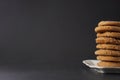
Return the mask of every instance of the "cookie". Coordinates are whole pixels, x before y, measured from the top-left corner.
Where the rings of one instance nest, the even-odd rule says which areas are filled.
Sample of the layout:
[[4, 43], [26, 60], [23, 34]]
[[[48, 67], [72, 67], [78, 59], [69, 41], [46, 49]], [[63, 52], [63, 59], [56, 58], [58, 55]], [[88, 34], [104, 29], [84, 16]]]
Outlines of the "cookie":
[[120, 57], [107, 56], [97, 56], [97, 60], [106, 61], [120, 61]]
[[120, 62], [109, 62], [105, 61], [101, 61], [97, 63], [98, 66], [103, 67], [120, 67]]
[[100, 21], [98, 24], [98, 26], [120, 26], [120, 21]]
[[120, 32], [120, 27], [112, 26], [99, 26], [95, 28], [95, 32], [99, 33], [106, 32]]
[[115, 38], [119, 38], [120, 40], [120, 33], [118, 32], [105, 32], [103, 33], [97, 33], [97, 37], [108, 37]]
[[100, 49], [95, 51], [95, 55], [104, 56], [120, 56], [120, 51], [110, 50], [104, 50]]
[[118, 39], [106, 37], [100, 37], [96, 38], [96, 43], [101, 44], [120, 44], [120, 40]]
[[101, 49], [105, 49], [116, 50], [120, 50], [120, 45], [108, 44], [98, 44], [96, 47], [96, 48]]

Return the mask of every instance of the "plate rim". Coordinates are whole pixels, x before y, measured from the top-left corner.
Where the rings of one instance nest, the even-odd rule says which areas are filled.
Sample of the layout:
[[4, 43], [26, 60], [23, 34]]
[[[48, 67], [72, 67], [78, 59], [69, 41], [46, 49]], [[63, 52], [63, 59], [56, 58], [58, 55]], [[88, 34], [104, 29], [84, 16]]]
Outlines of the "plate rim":
[[[96, 64], [92, 61], [96, 61], [97, 64], [99, 61], [100, 60], [91, 59], [87, 59], [85, 60], [84, 60], [81, 62], [90, 68], [105, 69], [120, 69], [120, 67], [102, 67], [95, 65], [93, 65]], [[91, 64], [87, 62], [92, 62], [93, 64]]]

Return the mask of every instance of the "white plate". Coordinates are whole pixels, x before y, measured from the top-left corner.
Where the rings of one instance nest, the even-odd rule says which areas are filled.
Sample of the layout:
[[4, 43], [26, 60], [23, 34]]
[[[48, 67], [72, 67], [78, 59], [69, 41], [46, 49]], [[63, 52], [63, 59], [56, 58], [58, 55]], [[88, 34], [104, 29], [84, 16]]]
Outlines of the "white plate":
[[100, 61], [98, 60], [83, 60], [83, 63], [90, 68], [96, 70], [97, 72], [104, 73], [120, 73], [120, 67], [101, 67], [97, 66], [97, 63]]

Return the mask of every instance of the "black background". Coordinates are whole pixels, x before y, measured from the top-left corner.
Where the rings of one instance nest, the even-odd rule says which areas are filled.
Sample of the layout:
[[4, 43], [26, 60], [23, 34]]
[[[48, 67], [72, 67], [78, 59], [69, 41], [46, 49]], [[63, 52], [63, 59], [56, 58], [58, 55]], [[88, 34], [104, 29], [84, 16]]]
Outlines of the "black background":
[[91, 70], [84, 65], [82, 64], [82, 60], [89, 59], [96, 59], [96, 56], [94, 54], [96, 44], [95, 42], [96, 34], [94, 31], [94, 29], [97, 25], [99, 21], [104, 20], [116, 20], [120, 21], [120, 0], [0, 0], [0, 80], [120, 80], [120, 75], [118, 74], [108, 74], [110, 75], [104, 74], [92, 73]]
[[94, 32], [94, 28], [96, 27], [98, 22], [102, 20], [120, 20], [120, 9], [119, 5], [120, 1], [118, 0], [0, 0], [0, 63], [3, 64], [38, 64], [42, 65], [46, 64], [59, 65], [63, 65], [80, 66], [82, 60], [87, 59], [95, 59], [94, 51], [96, 50], [95, 45], [95, 41], [96, 33]]

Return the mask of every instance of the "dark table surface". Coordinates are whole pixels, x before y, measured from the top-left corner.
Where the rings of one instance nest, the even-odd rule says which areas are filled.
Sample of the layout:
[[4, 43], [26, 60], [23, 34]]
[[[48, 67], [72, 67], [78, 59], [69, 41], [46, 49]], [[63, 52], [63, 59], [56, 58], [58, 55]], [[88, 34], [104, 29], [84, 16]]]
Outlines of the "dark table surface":
[[82, 64], [78, 67], [74, 67], [64, 66], [60, 66], [44, 65], [45, 66], [41, 65], [17, 65], [13, 66], [9, 65], [0, 66], [0, 80], [120, 80], [120, 74], [101, 74], [91, 70], [84, 65]]

